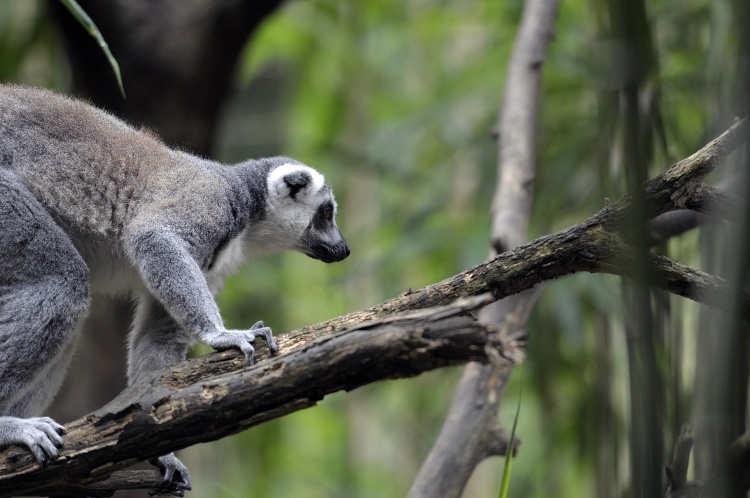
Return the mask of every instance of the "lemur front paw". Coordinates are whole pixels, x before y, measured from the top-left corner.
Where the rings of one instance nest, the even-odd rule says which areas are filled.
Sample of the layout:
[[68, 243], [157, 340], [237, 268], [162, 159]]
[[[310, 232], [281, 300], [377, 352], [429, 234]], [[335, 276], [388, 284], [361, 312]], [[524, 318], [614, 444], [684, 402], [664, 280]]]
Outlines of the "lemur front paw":
[[173, 496], [184, 497], [185, 491], [192, 489], [192, 479], [185, 465], [172, 453], [154, 459], [150, 459], [149, 463], [156, 466], [159, 470], [163, 479], [159, 488], [148, 492], [150, 496]]
[[0, 446], [5, 446], [13, 444], [27, 446], [41, 466], [48, 461], [59, 457], [59, 449], [63, 447], [63, 440], [61, 436], [65, 433], [65, 428], [48, 417], [23, 418], [9, 417], [0, 417]]
[[248, 330], [227, 330], [214, 334], [207, 339], [206, 344], [217, 350], [224, 350], [232, 348], [239, 349], [244, 355], [248, 366], [254, 364], [254, 356], [255, 350], [252, 344], [258, 336], [267, 342], [270, 351], [273, 355], [278, 352], [278, 347], [269, 327], [265, 327], [263, 321], [258, 321]]

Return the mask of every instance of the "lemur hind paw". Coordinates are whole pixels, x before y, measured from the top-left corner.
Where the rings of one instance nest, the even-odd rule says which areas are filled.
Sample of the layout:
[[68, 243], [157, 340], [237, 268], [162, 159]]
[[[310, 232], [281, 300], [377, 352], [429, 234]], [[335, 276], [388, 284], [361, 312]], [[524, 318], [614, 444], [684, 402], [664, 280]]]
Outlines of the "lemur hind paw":
[[163, 478], [160, 488], [149, 491], [149, 496], [173, 496], [184, 497], [185, 491], [192, 489], [192, 479], [186, 467], [180, 460], [175, 457], [174, 452], [148, 461], [158, 468]]

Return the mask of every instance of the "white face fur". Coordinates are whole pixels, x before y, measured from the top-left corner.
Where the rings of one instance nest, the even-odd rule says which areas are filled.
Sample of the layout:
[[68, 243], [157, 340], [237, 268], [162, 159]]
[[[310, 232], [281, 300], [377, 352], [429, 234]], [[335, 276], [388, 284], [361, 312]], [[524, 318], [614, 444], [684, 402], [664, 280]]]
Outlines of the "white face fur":
[[289, 244], [285, 249], [297, 249], [296, 244], [310, 223], [322, 200], [329, 198], [335, 203], [331, 190], [326, 188], [327, 194], [323, 195], [321, 191], [326, 184], [324, 177], [314, 169], [296, 164], [284, 164], [272, 170], [267, 179], [268, 196], [267, 209], [267, 219], [284, 232]]
[[[336, 206], [332, 191], [321, 174], [312, 168], [299, 164], [288, 163], [277, 167], [270, 172], [267, 178], [268, 195], [266, 205], [266, 217], [255, 225], [246, 236], [246, 248], [252, 255], [256, 255], [290, 249], [302, 252], [318, 259], [329, 260], [328, 256], [320, 257], [320, 251], [311, 251], [310, 242], [319, 247], [321, 245], [330, 246], [334, 252], [343, 251], [346, 244], [332, 219], [335, 214]], [[331, 221], [323, 231], [311, 230], [322, 206], [331, 207]], [[346, 256], [342, 255], [334, 260], [339, 260]]]
[[317, 171], [309, 167], [298, 164], [287, 163], [277, 167], [268, 174], [267, 185], [270, 199], [280, 201], [294, 201], [289, 195], [291, 191], [290, 187], [284, 180], [285, 177], [291, 174], [299, 172], [305, 172], [310, 175], [312, 181], [304, 192], [299, 192], [308, 195], [311, 193], [317, 193], [326, 183], [324, 177]]

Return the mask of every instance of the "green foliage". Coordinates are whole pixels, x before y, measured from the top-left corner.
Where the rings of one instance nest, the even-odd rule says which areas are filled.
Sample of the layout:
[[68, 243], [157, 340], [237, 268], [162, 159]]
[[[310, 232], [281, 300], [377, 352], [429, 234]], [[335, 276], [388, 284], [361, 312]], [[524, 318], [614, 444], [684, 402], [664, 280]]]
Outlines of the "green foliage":
[[513, 449], [513, 443], [515, 439], [516, 430], [518, 422], [518, 418], [521, 408], [521, 395], [522, 391], [519, 391], [519, 398], [515, 416], [513, 422], [509, 440], [509, 446], [508, 453], [505, 457], [505, 462], [502, 477], [499, 495], [500, 498], [507, 498], [512, 470], [512, 463], [514, 458]]
[[59, 43], [54, 43], [53, 33], [48, 21], [43, 16], [44, 9], [41, 1], [36, 0], [0, 0], [0, 80], [17, 82], [55, 88], [64, 88], [67, 82], [65, 59]]
[[[498, 112], [506, 66], [522, 7], [522, 1], [392, 0], [288, 2], [250, 41], [237, 83], [244, 89], [222, 127], [222, 159], [234, 161], [249, 155], [285, 153], [321, 169], [333, 185], [340, 204], [339, 223], [353, 250], [350, 259], [330, 267], [295, 253], [257, 260], [230, 279], [219, 301], [228, 326], [244, 327], [261, 318], [278, 333], [380, 302], [401, 292], [440, 280], [483, 260], [488, 253], [489, 213], [495, 180], [497, 150], [490, 133]], [[514, 373], [508, 392], [524, 384], [524, 404], [516, 432], [523, 441], [514, 469], [509, 496], [630, 496], [629, 440], [631, 383], [629, 379], [625, 324], [629, 316], [617, 278], [582, 273], [549, 283], [528, 325], [531, 336], [525, 367]], [[440, 427], [460, 369], [449, 369], [402, 381], [382, 383], [322, 400], [319, 406], [252, 429], [237, 436], [188, 450], [184, 456], [196, 482], [195, 496], [330, 497], [403, 497]], [[622, 63], [607, 0], [562, 2], [555, 37], [544, 65], [538, 148], [538, 169], [530, 238], [559, 230], [588, 216], [625, 191], [622, 151], [623, 120], [614, 76]], [[642, 81], [649, 100], [647, 175], [653, 175], [697, 149], [741, 109], [733, 108], [730, 98], [736, 66], [732, 0], [665, 0], [644, 5], [652, 50], [651, 69]], [[36, 1], [0, 1], [0, 78], [59, 87], [67, 81], [64, 60]], [[662, 381], [671, 386], [666, 399], [664, 437], [686, 420], [693, 393], [699, 306], [681, 299], [654, 295], [651, 300], [669, 303], [658, 329], [656, 361]], [[493, 459], [480, 466], [464, 496], [497, 497], [501, 460]], [[697, 266], [697, 235], [689, 234], [667, 244], [671, 256]], [[514, 406], [502, 405], [501, 420], [512, 419]]]
[[[489, 134], [497, 116], [506, 65], [523, 3], [491, 2], [368, 0], [354, 4], [319, 0], [292, 3], [265, 25], [248, 50], [240, 78], [246, 85], [268, 75], [284, 88], [277, 104], [283, 111], [283, 152], [323, 169], [333, 184], [341, 206], [340, 224], [354, 251], [348, 261], [329, 268], [292, 255], [249, 268], [229, 288], [246, 286], [241, 324], [261, 315], [277, 322], [279, 331], [371, 305], [403, 291], [445, 278], [484, 259], [488, 251], [489, 209], [494, 186], [497, 150]], [[523, 442], [509, 496], [620, 496], [628, 494], [627, 458], [630, 391], [624, 324], [628, 316], [618, 279], [599, 275], [574, 275], [549, 284], [531, 320], [527, 366], [512, 379], [525, 385], [524, 410], [517, 424]], [[614, 76], [620, 65], [607, 1], [563, 2], [554, 40], [544, 68], [535, 202], [530, 237], [546, 234], [578, 222], [626, 191], [620, 159], [622, 126]], [[439, 428], [452, 391], [455, 372], [437, 372], [412, 380], [378, 385], [322, 402], [319, 408], [276, 422], [283, 433], [299, 431], [296, 424], [331, 435], [314, 458], [283, 474], [284, 481], [303, 482], [294, 492], [307, 496], [403, 496]], [[653, 128], [647, 174], [653, 175], [701, 146], [715, 132], [733, 60], [722, 55], [728, 43], [728, 3], [697, 1], [646, 4], [654, 64], [645, 81], [658, 120]], [[694, 334], [696, 305], [669, 297], [673, 333], [679, 332], [689, 346], [659, 360], [665, 375], [689, 376], [695, 360], [689, 345]], [[470, 483], [465, 496], [497, 496], [499, 462], [481, 466]], [[696, 237], [691, 235], [669, 244], [680, 260], [695, 263]], [[332, 423], [349, 428], [334, 434], [317, 425], [315, 411], [330, 409]], [[264, 496], [285, 496], [265, 488], [268, 477], [257, 472], [248, 491]], [[684, 401], [674, 401], [669, 409], [672, 417], [685, 416]], [[247, 452], [255, 457], [270, 450], [259, 441]], [[691, 384], [682, 379], [683, 400], [691, 397]], [[227, 314], [233, 313], [230, 290], [223, 300]], [[307, 481], [310, 472], [331, 485]], [[243, 282], [265, 282], [257, 292]], [[668, 428], [685, 420], [670, 419], [664, 439], [669, 442]], [[237, 439], [266, 431], [262, 426]], [[505, 403], [500, 416], [511, 416]]]

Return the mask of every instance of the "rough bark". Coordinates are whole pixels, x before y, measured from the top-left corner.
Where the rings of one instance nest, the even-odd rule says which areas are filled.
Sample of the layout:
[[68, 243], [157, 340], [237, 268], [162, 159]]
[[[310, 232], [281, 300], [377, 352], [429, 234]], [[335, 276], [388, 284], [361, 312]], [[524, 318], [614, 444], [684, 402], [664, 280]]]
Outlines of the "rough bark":
[[131, 490], [160, 489], [163, 479], [158, 470], [129, 470], [127, 471], [115, 471], [106, 479], [86, 485], [78, 484], [64, 484], [40, 490], [41, 493], [47, 495], [51, 498], [91, 498], [112, 496], [117, 491]]
[[701, 225], [719, 222], [723, 220], [737, 221], [740, 205], [737, 195], [741, 195], [738, 187], [743, 181], [743, 174], [735, 174], [725, 178], [712, 187], [703, 186], [703, 192], [697, 194], [695, 199], [689, 204], [690, 209], [671, 211], [658, 216], [648, 222], [646, 228], [647, 243], [653, 246], [664, 242], [669, 239]]
[[383, 379], [409, 377], [431, 369], [473, 361], [488, 361], [488, 357], [501, 358], [507, 348], [498, 340], [498, 336], [466, 313], [492, 300], [491, 296], [478, 296], [436, 309], [415, 311], [365, 323], [355, 328], [319, 339], [289, 353], [229, 373], [210, 376], [193, 361], [183, 362], [170, 371], [162, 372], [145, 382], [127, 389], [107, 406], [67, 425], [66, 442], [59, 459], [41, 468], [27, 451], [12, 447], [0, 455], [0, 496], [4, 497], [55, 490], [71, 482], [102, 479], [118, 469], [140, 460], [158, 456], [200, 442], [214, 440], [286, 414], [314, 405], [326, 395], [341, 390], [348, 390]]
[[[99, 479], [134, 462], [204, 441], [210, 441], [299, 409], [311, 406], [328, 393], [384, 379], [412, 376], [429, 369], [472, 361], [487, 361], [489, 356], [500, 359], [518, 356], [512, 344], [498, 340], [499, 336], [463, 313], [487, 302], [487, 295], [428, 311], [409, 311], [446, 305], [460, 296], [478, 296], [490, 292], [493, 300], [514, 294], [546, 280], [579, 271], [599, 272], [631, 277], [644, 274], [636, 265], [644, 258], [624, 242], [631, 225], [623, 223], [634, 196], [628, 195], [581, 223], [560, 232], [540, 238], [439, 283], [410, 292], [369, 309], [349, 314], [278, 337], [282, 355], [245, 369], [237, 352], [214, 353], [181, 363], [145, 383], [130, 387], [109, 405], [67, 425], [66, 443], [61, 459], [41, 469], [27, 451], [14, 447], [0, 454], [0, 497], [17, 495], [47, 486]], [[641, 198], [653, 214], [684, 207], [696, 193], [701, 179], [736, 146], [749, 124], [740, 119], [722, 135], [695, 154], [644, 185]], [[727, 282], [661, 256], [645, 255], [651, 268], [648, 284], [718, 307], [726, 306]], [[750, 310], [750, 295], [743, 290], [745, 309]], [[268, 357], [262, 348], [257, 355], [258, 361]], [[749, 310], [744, 319], [750, 321]]]

